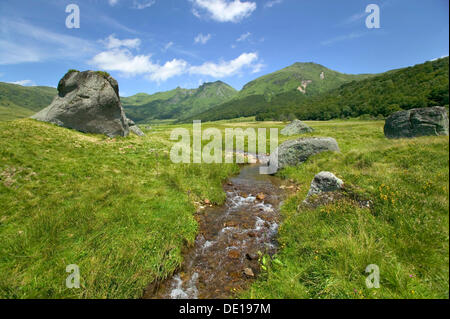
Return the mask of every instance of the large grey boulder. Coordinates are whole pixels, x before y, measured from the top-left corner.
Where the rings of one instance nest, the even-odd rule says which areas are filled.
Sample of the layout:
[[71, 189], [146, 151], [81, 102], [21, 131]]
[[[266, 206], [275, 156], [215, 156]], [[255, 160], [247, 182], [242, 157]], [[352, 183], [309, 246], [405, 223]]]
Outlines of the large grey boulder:
[[445, 107], [434, 106], [436, 107], [419, 108], [396, 112], [389, 117], [385, 122], [384, 131], [385, 136], [389, 138], [408, 138], [422, 136], [426, 136], [449, 135], [449, 119]]
[[304, 162], [311, 156], [322, 152], [329, 151], [339, 152], [340, 150], [338, 144], [334, 138], [328, 137], [323, 138], [313, 137], [311, 138], [303, 138], [287, 141], [282, 144], [271, 154], [269, 162], [270, 166], [277, 169], [281, 169], [287, 166], [294, 166]]
[[110, 137], [119, 136], [127, 136], [129, 133], [129, 125], [120, 101], [118, 84], [116, 80], [105, 73], [90, 71], [81, 72], [75, 71], [69, 71], [60, 81], [58, 85], [58, 94], [49, 106], [31, 117], [34, 119], [57, 124], [57, 125], [88, 133], [94, 133], [105, 134]]
[[344, 183], [341, 179], [337, 178], [333, 173], [323, 171], [316, 175], [311, 183], [310, 189], [307, 196], [311, 196], [320, 194], [324, 192], [331, 192], [339, 190], [343, 187]]
[[285, 136], [297, 135], [298, 134], [308, 133], [313, 131], [313, 129], [301, 121], [297, 119], [296, 119], [282, 129], [280, 133]]

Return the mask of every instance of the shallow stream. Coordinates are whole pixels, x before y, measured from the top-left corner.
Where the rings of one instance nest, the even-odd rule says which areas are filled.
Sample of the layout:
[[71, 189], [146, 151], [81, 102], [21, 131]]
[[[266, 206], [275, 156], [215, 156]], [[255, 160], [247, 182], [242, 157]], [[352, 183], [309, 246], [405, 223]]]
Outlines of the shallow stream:
[[225, 205], [208, 207], [198, 212], [196, 217], [199, 224], [199, 233], [196, 239], [194, 247], [187, 251], [184, 256], [184, 261], [180, 271], [157, 287], [153, 284], [149, 286], [145, 293], [144, 298], [178, 298], [185, 299], [208, 298], [227, 298], [232, 297], [234, 291], [246, 288], [251, 281], [257, 276], [260, 270], [259, 253], [274, 255], [277, 249], [276, 236], [280, 219], [279, 209], [287, 189], [286, 182], [277, 177], [259, 174], [260, 164], [250, 164], [241, 166], [240, 174], [232, 178], [223, 186], [226, 193]]

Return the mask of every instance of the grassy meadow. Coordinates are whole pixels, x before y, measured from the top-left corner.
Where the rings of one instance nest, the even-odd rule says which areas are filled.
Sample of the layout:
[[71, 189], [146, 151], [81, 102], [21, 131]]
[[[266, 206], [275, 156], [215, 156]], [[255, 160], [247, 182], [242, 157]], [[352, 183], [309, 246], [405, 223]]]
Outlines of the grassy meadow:
[[[287, 168], [279, 173], [283, 177], [292, 179], [301, 186], [301, 191], [286, 201], [282, 209], [283, 222], [279, 230], [278, 240], [281, 248], [274, 261], [266, 265], [267, 270], [252, 286], [249, 290], [241, 293], [241, 297], [254, 298], [449, 298], [449, 137], [424, 137], [412, 139], [388, 140], [383, 135], [383, 121], [351, 121], [305, 122], [316, 130], [308, 136], [330, 136], [337, 139], [342, 153], [324, 153], [312, 157], [303, 165]], [[364, 197], [373, 201], [372, 209], [362, 209], [346, 200], [317, 208], [297, 211], [297, 207], [305, 198], [314, 175], [321, 171], [331, 171], [354, 188]], [[380, 270], [380, 289], [367, 289], [365, 282], [368, 275], [365, 270], [369, 264], [377, 264]]]
[[[97, 135], [89, 135], [28, 119], [0, 123], [0, 298], [137, 298], [142, 296], [143, 290], [150, 281], [167, 277], [180, 265], [182, 247], [193, 244], [197, 230], [197, 224], [194, 217], [196, 203], [206, 199], [219, 204], [226, 198], [221, 185], [226, 177], [239, 171], [236, 165], [197, 165], [173, 164], [169, 157], [169, 131], [155, 129], [144, 138], [132, 137], [111, 139]], [[68, 289], [65, 285], [68, 264], [78, 264], [81, 275], [81, 289]]]
[[[197, 205], [205, 199], [219, 205], [226, 199], [221, 185], [227, 177], [238, 172], [239, 166], [232, 164], [173, 164], [170, 160], [170, 131], [179, 125], [155, 125], [142, 139], [135, 136], [111, 139], [97, 135], [86, 134], [27, 119], [0, 123], [0, 298], [139, 298], [148, 282], [168, 277], [181, 263], [183, 247], [192, 245], [198, 229], [194, 216]], [[282, 209], [283, 221], [279, 231], [280, 250], [274, 260], [248, 290], [239, 292], [236, 296], [246, 298], [448, 298], [449, 276], [449, 154], [449, 137], [425, 137], [413, 139], [389, 140], [383, 136], [383, 121], [338, 120], [325, 122], [306, 122], [316, 131], [302, 136], [329, 136], [337, 139], [342, 153], [325, 153], [314, 156], [303, 165], [287, 168], [277, 174], [282, 177], [292, 179], [301, 187], [299, 192], [285, 201]], [[373, 209], [362, 209], [345, 200], [315, 209], [297, 211], [297, 207], [305, 197], [314, 174], [324, 170], [331, 171], [373, 202]], [[256, 122], [248, 118], [230, 122], [224, 121], [204, 124], [202, 128], [251, 127], [284, 127], [282, 122]], [[80, 266], [82, 288], [78, 289], [65, 288], [66, 268], [70, 263]], [[376, 263], [380, 268], [380, 289], [367, 289], [365, 285], [365, 267]], [[280, 142], [297, 137], [280, 137]], [[193, 125], [180, 125], [189, 129]]]

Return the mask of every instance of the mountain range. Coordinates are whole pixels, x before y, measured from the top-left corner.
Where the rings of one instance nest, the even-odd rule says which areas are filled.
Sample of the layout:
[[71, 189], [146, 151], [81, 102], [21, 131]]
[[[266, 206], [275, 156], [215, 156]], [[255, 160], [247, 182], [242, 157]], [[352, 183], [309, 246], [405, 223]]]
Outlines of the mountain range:
[[[449, 106], [449, 58], [447, 57], [409, 67], [393, 70], [381, 74], [365, 75], [360, 75], [353, 78], [344, 76], [340, 77], [332, 83], [327, 83], [327, 75], [331, 71], [325, 71], [325, 78], [319, 80], [312, 78], [312, 82], [304, 94], [294, 89], [288, 89], [267, 99], [266, 95], [258, 94], [245, 96], [229, 101], [186, 119], [189, 121], [195, 119], [205, 121], [210, 121], [255, 116], [257, 120], [285, 120], [295, 118], [306, 120], [328, 120], [334, 118], [342, 118], [363, 116], [378, 117], [383, 118], [398, 110], [440, 105], [441, 106]], [[318, 88], [313, 91], [314, 86]]]
[[235, 97], [239, 93], [233, 88], [220, 80], [212, 83], [205, 83], [196, 89], [184, 89], [179, 87], [169, 91], [156, 93], [152, 95], [140, 93], [130, 97], [121, 98], [123, 106], [128, 117], [139, 123], [157, 119], [172, 119], [183, 120], [196, 114], [203, 112]]
[[[173, 90], [151, 94], [141, 93], [128, 97], [120, 98], [127, 116], [139, 124], [159, 120], [169, 120], [181, 122], [188, 122], [196, 119], [207, 121], [253, 116], [258, 120], [283, 120], [291, 118], [327, 120], [333, 118], [367, 115], [384, 117], [397, 110], [436, 105], [448, 105], [448, 77], [449, 57], [413, 66], [377, 74], [344, 74], [314, 63], [297, 63], [285, 68], [258, 78], [248, 83], [239, 91], [221, 81], [205, 83], [196, 89], [186, 89], [178, 87]], [[15, 118], [26, 117], [47, 106], [57, 93], [55, 88], [47, 87], [25, 87], [18, 85], [0, 82], [0, 120], [10, 120]]]

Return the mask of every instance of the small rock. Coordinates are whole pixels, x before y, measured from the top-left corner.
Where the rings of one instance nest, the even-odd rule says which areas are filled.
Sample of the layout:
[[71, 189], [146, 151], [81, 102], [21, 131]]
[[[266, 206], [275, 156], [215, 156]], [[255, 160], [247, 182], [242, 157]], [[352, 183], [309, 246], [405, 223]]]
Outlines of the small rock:
[[257, 193], [256, 199], [261, 201], [265, 199], [265, 195], [263, 193], [259, 193], [258, 195]]
[[336, 177], [333, 173], [329, 172], [321, 172], [315, 176], [311, 184], [310, 189], [307, 196], [317, 195], [323, 192], [331, 192], [336, 191], [342, 188], [344, 184], [342, 180]]
[[250, 268], [245, 268], [244, 270], [244, 274], [250, 277], [254, 277], [254, 273], [252, 269]]
[[314, 130], [301, 121], [296, 119], [289, 124], [284, 128], [281, 130], [281, 134], [285, 136], [298, 135], [296, 134], [308, 133], [313, 131]]
[[311, 186], [306, 198], [303, 203], [298, 206], [298, 210], [301, 210], [303, 204], [304, 205], [314, 208], [323, 205], [327, 205], [336, 201], [340, 200], [346, 196], [342, 190], [344, 187], [344, 182], [333, 174], [329, 172], [321, 172], [315, 176], [311, 184]]

